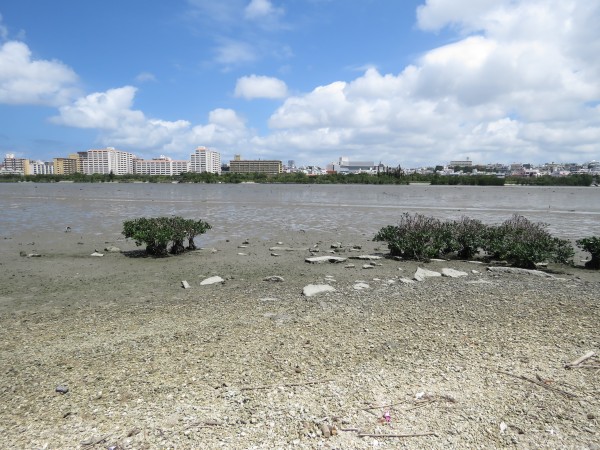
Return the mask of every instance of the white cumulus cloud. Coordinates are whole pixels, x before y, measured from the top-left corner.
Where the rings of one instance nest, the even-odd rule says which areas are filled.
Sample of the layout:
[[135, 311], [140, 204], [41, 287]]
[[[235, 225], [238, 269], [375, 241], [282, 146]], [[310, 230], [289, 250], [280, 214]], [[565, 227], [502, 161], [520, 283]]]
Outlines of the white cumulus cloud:
[[279, 79], [273, 77], [254, 75], [241, 77], [237, 80], [235, 90], [235, 96], [247, 99], [261, 98], [274, 99], [283, 98], [287, 96], [287, 86], [285, 82]]
[[7, 41], [0, 48], [0, 103], [13, 104], [23, 104], [56, 106], [67, 103], [78, 94], [78, 78], [74, 71], [60, 61], [37, 60], [32, 58], [30, 49], [26, 44], [18, 41]]

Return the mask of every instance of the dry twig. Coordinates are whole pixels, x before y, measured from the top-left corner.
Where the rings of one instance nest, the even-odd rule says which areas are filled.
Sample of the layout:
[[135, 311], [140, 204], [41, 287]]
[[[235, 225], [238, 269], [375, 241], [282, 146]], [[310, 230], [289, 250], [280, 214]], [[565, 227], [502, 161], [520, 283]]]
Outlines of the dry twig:
[[379, 434], [359, 433], [357, 437], [364, 437], [385, 438], [408, 438], [412, 437], [433, 436], [437, 436], [437, 434], [430, 432], [423, 433], [401, 434]]
[[521, 375], [517, 375], [502, 371], [497, 371], [499, 373], [529, 382], [537, 385], [554, 392], [564, 396], [570, 399], [578, 396], [574, 394], [547, 384], [543, 382], [526, 377]]
[[281, 387], [291, 387], [311, 385], [315, 384], [326, 383], [334, 380], [328, 379], [323, 380], [319, 380], [297, 383], [290, 383], [279, 385], [268, 385], [243, 387], [240, 389], [241, 391], [250, 390], [256, 390], [269, 389]]

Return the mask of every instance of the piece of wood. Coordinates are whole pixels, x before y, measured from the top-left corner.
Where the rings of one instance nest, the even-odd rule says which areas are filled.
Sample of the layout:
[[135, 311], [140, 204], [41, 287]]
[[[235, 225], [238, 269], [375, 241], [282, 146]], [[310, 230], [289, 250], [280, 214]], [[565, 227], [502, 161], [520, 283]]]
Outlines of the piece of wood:
[[594, 356], [596, 352], [592, 351], [590, 351], [585, 354], [570, 363], [568, 363], [565, 367], [569, 368], [580, 365], [581, 363]]
[[408, 438], [412, 437], [433, 436], [438, 436], [432, 432], [426, 432], [424, 433], [401, 434], [378, 434], [362, 433], [358, 434], [358, 437], [364, 437], [385, 438]]

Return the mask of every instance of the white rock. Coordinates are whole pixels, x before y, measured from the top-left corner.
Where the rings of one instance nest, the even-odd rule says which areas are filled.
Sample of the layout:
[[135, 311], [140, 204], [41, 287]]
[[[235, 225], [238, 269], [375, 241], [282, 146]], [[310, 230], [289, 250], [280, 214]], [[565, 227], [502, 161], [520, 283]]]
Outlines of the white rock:
[[243, 253], [241, 252], [236, 254], [239, 256], [248, 256], [248, 255], [247, 253]]
[[328, 262], [335, 263], [340, 263], [346, 261], [346, 258], [335, 256], [321, 256], [317, 257], [309, 257], [305, 259], [306, 262], [314, 264], [320, 264]]
[[98, 252], [94, 252], [89, 256], [98, 257], [102, 257], [105, 255], [103, 254]]
[[356, 290], [370, 289], [368, 288], [370, 288], [369, 284], [365, 283], [357, 283], [352, 287]]
[[271, 256], [276, 257], [281, 256], [277, 253], [272, 252], [271, 255]]
[[364, 269], [373, 269], [375, 266], [371, 264], [365, 264], [361, 267]]
[[115, 246], [109, 246], [104, 249], [106, 252], [113, 253], [118, 253], [122, 250], [121, 249]]
[[419, 268], [418, 267], [413, 277], [416, 281], [422, 281], [426, 278], [431, 277], [440, 277], [441, 273], [435, 271]]
[[400, 281], [404, 284], [414, 284], [415, 282], [414, 280], [406, 278], [400, 278]]
[[370, 260], [379, 260], [383, 258], [381, 256], [373, 255], [358, 255], [356, 256], [352, 256], [348, 257], [351, 259]]
[[456, 278], [468, 276], [469, 275], [465, 272], [464, 272], [449, 268], [444, 268], [441, 270], [442, 276], [446, 277], [455, 278]]
[[347, 264], [343, 267], [348, 268], [355, 268], [355, 265], [353, 264]]
[[470, 271], [472, 272], [471, 273], [475, 274], [479, 274], [480, 272], [474, 269]]
[[189, 289], [190, 287], [189, 283], [185, 280], [184, 279], [181, 283], [183, 288], [185, 289]]
[[307, 251], [310, 249], [306, 247], [302, 248], [283, 247], [275, 246], [276, 247], [271, 247], [270, 246], [269, 251]]
[[303, 288], [303, 295], [307, 297], [311, 297], [322, 293], [329, 292], [336, 292], [335, 288], [329, 285], [314, 285], [310, 284], [312, 285], [308, 285]]
[[219, 276], [214, 276], [206, 279], [201, 282], [200, 285], [209, 285], [219, 283], [224, 283], [222, 282], [226, 281]]

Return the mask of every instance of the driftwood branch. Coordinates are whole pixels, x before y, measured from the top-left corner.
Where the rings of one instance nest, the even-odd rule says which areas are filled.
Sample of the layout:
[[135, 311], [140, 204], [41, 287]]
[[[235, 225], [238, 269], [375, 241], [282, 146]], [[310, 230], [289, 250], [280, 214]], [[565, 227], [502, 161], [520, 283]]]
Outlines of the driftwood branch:
[[578, 366], [583, 362], [589, 359], [595, 355], [595, 351], [590, 351], [573, 361], [565, 365], [566, 368], [572, 368], [576, 366]]
[[269, 389], [281, 387], [291, 387], [311, 385], [315, 384], [326, 383], [334, 380], [328, 379], [318, 380], [305, 382], [295, 383], [290, 383], [279, 385], [271, 385], [253, 386], [245, 387], [241, 388], [242, 391], [249, 390], [256, 390]]
[[385, 438], [408, 438], [412, 437], [433, 436], [437, 436], [437, 434], [430, 432], [423, 433], [401, 434], [381, 434], [359, 433], [357, 437], [364, 437]]
[[394, 403], [385, 405], [377, 406], [372, 406], [365, 408], [363, 408], [363, 410], [367, 410], [380, 409], [389, 408], [400, 405], [406, 403], [404, 402], [397, 402], [399, 403]]
[[570, 399], [578, 397], [577, 395], [561, 389], [549, 385], [541, 381], [535, 380], [521, 375], [517, 375], [507, 372], [501, 371], [497, 372], [514, 378], [515, 378], [530, 382], [546, 389], [564, 396]]

